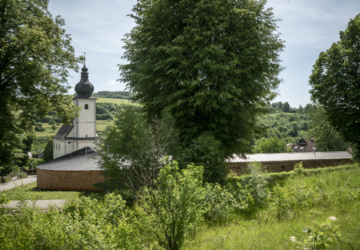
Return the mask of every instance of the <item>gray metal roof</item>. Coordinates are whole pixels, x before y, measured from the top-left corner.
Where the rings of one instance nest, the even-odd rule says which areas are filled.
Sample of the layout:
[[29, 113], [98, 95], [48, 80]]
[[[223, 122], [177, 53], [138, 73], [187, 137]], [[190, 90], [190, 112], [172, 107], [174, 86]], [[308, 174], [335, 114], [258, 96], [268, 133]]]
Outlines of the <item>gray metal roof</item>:
[[245, 154], [246, 159], [242, 158], [238, 156], [234, 156], [234, 157], [226, 161], [230, 163], [243, 162], [263, 162], [284, 161], [288, 161], [311, 160], [319, 160], [342, 159], [350, 159], [353, 157], [346, 151], [337, 151], [335, 152], [303, 152], [295, 153], [297, 152], [291, 153], [274, 153], [252, 154]]
[[101, 170], [97, 163], [98, 157], [99, 156], [95, 153], [90, 153], [92, 154], [76, 156], [71, 158], [56, 160], [40, 165], [36, 168], [39, 169], [57, 171], [88, 171]]
[[65, 139], [66, 137], [70, 132], [73, 128], [74, 126], [73, 124], [69, 125], [64, 124], [64, 126], [63, 124], [57, 133], [53, 138], [54, 139]]
[[97, 163], [99, 157], [94, 149], [89, 146], [65, 155], [41, 165], [37, 166], [37, 169], [40, 169], [56, 171], [88, 171], [101, 170]]

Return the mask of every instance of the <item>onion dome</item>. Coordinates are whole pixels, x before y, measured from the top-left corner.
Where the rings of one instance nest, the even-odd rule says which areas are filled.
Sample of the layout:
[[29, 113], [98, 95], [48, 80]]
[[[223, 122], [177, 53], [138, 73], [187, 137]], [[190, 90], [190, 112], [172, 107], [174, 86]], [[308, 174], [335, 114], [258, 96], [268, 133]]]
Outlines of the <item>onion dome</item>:
[[88, 75], [88, 69], [85, 64], [81, 70], [81, 78], [80, 82], [76, 84], [75, 89], [76, 94], [77, 92], [77, 98], [87, 98], [91, 97], [92, 93], [94, 92], [94, 88], [93, 84], [89, 82]]

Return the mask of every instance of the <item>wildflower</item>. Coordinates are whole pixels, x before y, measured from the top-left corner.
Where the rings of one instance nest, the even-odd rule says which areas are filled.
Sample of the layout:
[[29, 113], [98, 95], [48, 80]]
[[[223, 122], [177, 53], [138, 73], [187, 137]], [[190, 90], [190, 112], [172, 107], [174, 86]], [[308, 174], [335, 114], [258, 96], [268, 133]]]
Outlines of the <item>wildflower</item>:
[[296, 237], [295, 236], [291, 236], [290, 239], [292, 242], [296, 242]]
[[333, 221], [336, 221], [338, 219], [334, 216], [330, 216], [329, 219]]

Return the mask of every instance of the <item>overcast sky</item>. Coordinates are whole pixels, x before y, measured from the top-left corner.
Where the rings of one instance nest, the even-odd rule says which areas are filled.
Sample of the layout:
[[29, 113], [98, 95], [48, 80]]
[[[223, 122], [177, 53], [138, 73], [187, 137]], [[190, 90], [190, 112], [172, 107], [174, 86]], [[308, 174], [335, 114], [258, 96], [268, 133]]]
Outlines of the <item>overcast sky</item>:
[[[344, 30], [350, 19], [355, 17], [360, 11], [360, 0], [268, 0], [267, 6], [273, 8], [273, 13], [277, 19], [282, 19], [278, 23], [278, 31], [281, 35], [281, 39], [285, 41], [285, 48], [281, 55], [282, 65], [285, 69], [281, 72], [280, 77], [283, 81], [278, 88], [278, 95], [274, 101], [289, 102], [292, 107], [303, 106], [310, 102], [309, 86], [308, 81], [312, 67], [318, 57], [319, 53], [328, 49], [332, 43], [339, 40], [339, 31]], [[95, 92], [103, 90], [114, 91], [120, 91], [125, 90], [125, 84], [116, 81], [119, 77], [118, 64], [126, 63], [121, 57], [124, 51], [122, 48], [123, 44], [121, 40], [125, 34], [130, 32], [135, 23], [128, 15], [137, 0], [50, 0], [49, 9], [53, 16], [59, 15], [65, 19], [65, 28], [72, 37], [76, 55], [81, 55], [85, 50], [87, 59], [86, 64], [89, 69], [89, 81], [95, 85]], [[68, 81], [72, 88], [80, 81], [80, 74], [73, 71]], [[73, 88], [69, 93], [74, 93]]]

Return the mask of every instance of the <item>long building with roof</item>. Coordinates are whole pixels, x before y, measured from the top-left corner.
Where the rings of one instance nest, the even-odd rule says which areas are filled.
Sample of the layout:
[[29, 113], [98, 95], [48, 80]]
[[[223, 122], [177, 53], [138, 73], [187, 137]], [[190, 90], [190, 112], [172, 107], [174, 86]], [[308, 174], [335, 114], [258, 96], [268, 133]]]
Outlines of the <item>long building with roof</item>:
[[[93, 185], [104, 182], [103, 170], [99, 165], [99, 157], [94, 149], [90, 147], [86, 147], [60, 157], [37, 167], [37, 187], [41, 189], [60, 190], [102, 191]], [[257, 154], [247, 154], [243, 157], [235, 156], [227, 161], [227, 168], [239, 174], [245, 174], [248, 170], [248, 164], [254, 162], [260, 162], [266, 168], [268, 172], [275, 172], [290, 171], [294, 169], [295, 164], [302, 162], [305, 168], [313, 168], [342, 165], [352, 163], [352, 156], [345, 150], [340, 152], [281, 153]]]
[[293, 170], [296, 164], [302, 162], [304, 168], [315, 168], [331, 166], [335, 166], [353, 163], [352, 157], [350, 153], [346, 151], [332, 152], [305, 152], [283, 153], [274, 153], [252, 154], [245, 154], [245, 157], [236, 156], [228, 160], [228, 169], [233, 171], [239, 174], [245, 174], [248, 170], [248, 164], [252, 162], [259, 162], [265, 167], [268, 172], [276, 172], [289, 171]]

